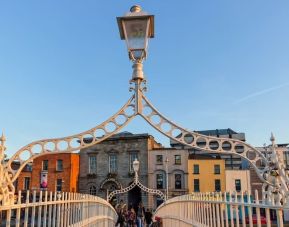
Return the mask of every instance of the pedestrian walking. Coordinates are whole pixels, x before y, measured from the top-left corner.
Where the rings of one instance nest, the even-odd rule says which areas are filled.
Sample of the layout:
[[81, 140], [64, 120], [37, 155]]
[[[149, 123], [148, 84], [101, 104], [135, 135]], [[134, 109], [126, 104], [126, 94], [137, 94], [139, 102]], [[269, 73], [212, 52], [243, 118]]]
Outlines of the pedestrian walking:
[[137, 227], [144, 227], [144, 220], [145, 210], [141, 202], [140, 202], [138, 206], [137, 215]]
[[136, 215], [135, 211], [131, 206], [131, 208], [128, 212], [128, 226], [131, 227], [135, 227], [136, 221]]
[[145, 218], [146, 226], [149, 227], [151, 225], [152, 221], [152, 213], [150, 209], [148, 207], [145, 213]]

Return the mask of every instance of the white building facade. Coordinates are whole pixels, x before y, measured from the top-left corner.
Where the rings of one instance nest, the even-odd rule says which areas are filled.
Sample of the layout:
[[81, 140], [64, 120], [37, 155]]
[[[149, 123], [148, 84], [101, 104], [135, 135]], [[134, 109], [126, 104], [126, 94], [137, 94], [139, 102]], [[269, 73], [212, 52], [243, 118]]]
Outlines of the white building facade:
[[[187, 180], [188, 176], [188, 151], [184, 149], [166, 148], [159, 148], [157, 149], [149, 150], [148, 155], [148, 187], [151, 188], [160, 190], [166, 194], [166, 190], [167, 186], [168, 186], [168, 198], [186, 194], [188, 193], [188, 184]], [[162, 202], [158, 198], [154, 196], [149, 196], [149, 206], [153, 208], [157, 206]], [[168, 179], [168, 185], [167, 184]]]
[[227, 170], [225, 171], [226, 183], [226, 191], [229, 192], [229, 191], [233, 192], [237, 192], [237, 193], [242, 191], [245, 192], [251, 192], [250, 175], [250, 170]]

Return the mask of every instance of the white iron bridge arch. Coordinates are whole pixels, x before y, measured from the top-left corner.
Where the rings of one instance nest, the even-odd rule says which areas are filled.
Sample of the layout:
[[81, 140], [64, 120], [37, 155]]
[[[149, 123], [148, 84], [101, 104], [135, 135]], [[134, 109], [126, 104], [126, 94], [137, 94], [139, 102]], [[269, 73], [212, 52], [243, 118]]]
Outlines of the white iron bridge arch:
[[[287, 198], [289, 181], [284, 166], [278, 164], [278, 157], [272, 157], [272, 159], [267, 159], [261, 152], [251, 145], [239, 140], [230, 138], [221, 138], [210, 136], [205, 136], [194, 131], [188, 130], [178, 125], [161, 114], [150, 102], [144, 94], [146, 90], [146, 81], [144, 78], [142, 61], [146, 54], [146, 49], [141, 50], [145, 52], [140, 60], [133, 57], [133, 51], [129, 49], [130, 58], [133, 62], [133, 74], [130, 82], [131, 86], [129, 90], [133, 92], [132, 96], [118, 112], [99, 125], [81, 133], [65, 137], [59, 138], [38, 140], [27, 145], [18, 150], [8, 162], [0, 165], [0, 199], [5, 203], [11, 202], [15, 193], [15, 189], [13, 184], [26, 164], [27, 164], [37, 157], [47, 154], [51, 154], [72, 152], [95, 145], [115, 134], [123, 128], [133, 119], [137, 116], [141, 116], [146, 121], [154, 128], [167, 137], [184, 145], [204, 152], [237, 155], [247, 160], [254, 168], [258, 176], [265, 184], [270, 186]], [[134, 6], [126, 18], [137, 14], [153, 23], [153, 16], [141, 13], [141, 8]], [[1, 162], [3, 159], [3, 154], [5, 150], [5, 141], [2, 137], [1, 152]], [[277, 169], [280, 177], [274, 178], [270, 177], [270, 172]], [[19, 160], [21, 166], [17, 169], [13, 169], [12, 163]], [[149, 37], [153, 37], [153, 25], [150, 24]], [[118, 18], [120, 23], [124, 18]], [[262, 161], [262, 165], [256, 165]], [[86, 140], [88, 137], [93, 139]]]
[[[81, 133], [65, 137], [39, 140], [31, 143], [18, 150], [9, 160], [4, 167], [6, 174], [6, 179], [8, 183], [5, 188], [12, 194], [14, 194], [14, 188], [13, 183], [17, 178], [25, 165], [31, 162], [37, 157], [47, 154], [65, 153], [72, 152], [95, 145], [110, 137], [118, 132], [122, 129], [132, 120], [139, 115], [153, 127], [166, 136], [188, 147], [200, 150], [206, 153], [234, 154], [248, 160], [255, 169], [258, 176], [264, 183], [271, 184], [266, 177], [270, 169], [269, 162], [261, 152], [252, 146], [242, 141], [236, 139], [207, 136], [191, 131], [179, 126], [161, 114], [149, 101], [145, 96], [143, 92], [143, 81], [135, 80], [131, 81], [135, 83], [134, 94], [117, 113], [99, 125]], [[21, 166], [17, 169], [13, 169], [13, 161], [19, 161]], [[262, 161], [264, 167], [261, 168], [260, 165], [256, 165], [258, 161]], [[87, 140], [88, 136], [92, 139]]]

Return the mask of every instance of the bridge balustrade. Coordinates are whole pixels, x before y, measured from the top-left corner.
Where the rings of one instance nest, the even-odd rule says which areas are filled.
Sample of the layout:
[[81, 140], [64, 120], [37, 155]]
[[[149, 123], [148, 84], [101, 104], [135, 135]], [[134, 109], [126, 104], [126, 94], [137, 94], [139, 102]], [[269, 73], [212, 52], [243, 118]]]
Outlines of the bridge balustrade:
[[115, 226], [117, 219], [117, 214], [112, 206], [106, 201], [98, 197], [86, 194], [70, 193], [64, 193], [42, 191], [38, 192], [34, 191], [30, 194], [29, 191], [23, 193], [20, 191], [16, 197], [15, 195], [15, 203], [12, 205], [4, 205], [0, 206], [0, 227], [4, 226], [8, 227], [12, 226], [21, 227], [35, 226], [42, 227], [40, 226], [57, 227], [72, 227], [91, 226], [110, 227]]
[[258, 200], [258, 194], [256, 191], [254, 199], [250, 194], [240, 192], [242, 193], [196, 193], [175, 197], [166, 201], [155, 212], [154, 216], [160, 218], [163, 226], [168, 227], [174, 227], [178, 226], [183, 227], [189, 226], [202, 227], [218, 227], [251, 226], [249, 227], [258, 226], [258, 227], [265, 226], [269, 227], [274, 226], [283, 227], [285, 223], [284, 218], [289, 214], [289, 209], [281, 204], [274, 204], [274, 195], [272, 192], [271, 199], [269, 198], [265, 201]]

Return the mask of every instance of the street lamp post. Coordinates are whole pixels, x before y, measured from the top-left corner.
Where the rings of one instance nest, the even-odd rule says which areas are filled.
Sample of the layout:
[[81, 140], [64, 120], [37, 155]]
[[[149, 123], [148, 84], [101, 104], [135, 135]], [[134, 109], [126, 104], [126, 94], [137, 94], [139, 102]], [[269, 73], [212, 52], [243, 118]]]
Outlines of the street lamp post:
[[166, 171], [166, 201], [168, 199], [169, 195], [169, 179], [168, 166], [169, 160], [167, 156], [165, 161]]
[[131, 7], [130, 12], [126, 13], [124, 17], [117, 17], [117, 20], [121, 39], [126, 41], [129, 58], [133, 63], [133, 73], [131, 82], [135, 83], [135, 94], [136, 102], [135, 113], [138, 114], [142, 113], [142, 83], [145, 82], [144, 78], [142, 61], [146, 58], [147, 55], [148, 39], [154, 37], [154, 16], [142, 11], [141, 7], [137, 5]]

